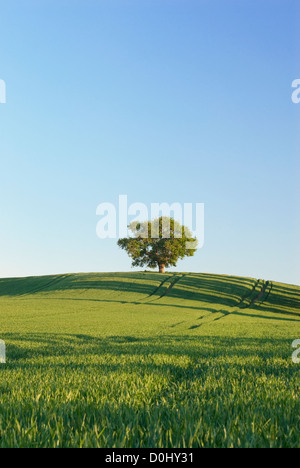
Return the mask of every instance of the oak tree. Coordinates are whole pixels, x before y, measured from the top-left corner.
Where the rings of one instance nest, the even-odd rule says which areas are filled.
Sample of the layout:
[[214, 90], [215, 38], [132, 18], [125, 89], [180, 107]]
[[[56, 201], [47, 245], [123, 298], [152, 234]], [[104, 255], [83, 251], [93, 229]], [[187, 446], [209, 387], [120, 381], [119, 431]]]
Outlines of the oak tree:
[[119, 239], [118, 246], [125, 250], [132, 260], [132, 266], [137, 266], [155, 268], [158, 266], [160, 274], [165, 272], [165, 267], [176, 266], [178, 260], [188, 256], [193, 256], [197, 249], [197, 239], [193, 237], [189, 229], [170, 217], [162, 216], [152, 221], [138, 222], [131, 223], [128, 227], [132, 235], [131, 237]]

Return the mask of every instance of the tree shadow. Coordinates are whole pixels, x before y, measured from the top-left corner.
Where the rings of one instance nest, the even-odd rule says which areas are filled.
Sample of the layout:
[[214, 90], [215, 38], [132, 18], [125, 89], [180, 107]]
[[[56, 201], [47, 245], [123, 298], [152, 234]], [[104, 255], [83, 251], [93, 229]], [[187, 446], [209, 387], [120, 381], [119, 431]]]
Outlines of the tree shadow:
[[[15, 297], [27, 295], [32, 295], [43, 292], [49, 293], [50, 292], [73, 291], [84, 290], [92, 292], [97, 291], [134, 292], [149, 295], [155, 291], [163, 280], [166, 280], [166, 276], [163, 277], [157, 273], [142, 272], [138, 273], [129, 273], [119, 273], [72, 274], [38, 277], [18, 278], [0, 279], [0, 296], [11, 296]], [[174, 276], [171, 273], [169, 277]]]
[[183, 299], [225, 305], [230, 307], [237, 306], [243, 296], [250, 292], [249, 287], [253, 286], [254, 280], [248, 279], [239, 279], [235, 277], [225, 277], [214, 275], [205, 275], [200, 274], [196, 276], [188, 275], [181, 279], [172, 289], [168, 295], [168, 297], [179, 299]]
[[[96, 299], [74, 298], [61, 298], [60, 296], [59, 301], [76, 302], [93, 302], [105, 304], [109, 303], [114, 304], [131, 305], [143, 307], [146, 306], [171, 309], [184, 309], [208, 312], [215, 314], [222, 313], [222, 316], [216, 321], [229, 315], [236, 315], [248, 317], [257, 318], [268, 320], [289, 321], [300, 323], [300, 320], [296, 318], [289, 318], [274, 316], [255, 314], [256, 309], [251, 309], [251, 314], [244, 311], [248, 309], [243, 309], [243, 312], [239, 312], [237, 308], [232, 307], [227, 310], [215, 308], [208, 308], [203, 306], [202, 304], [198, 306], [190, 305], [187, 301], [186, 305], [171, 302], [165, 303], [158, 301], [129, 301], [114, 299]], [[300, 316], [299, 314], [291, 312], [281, 311], [267, 307], [264, 311], [267, 312], [271, 312], [275, 311], [278, 315], [291, 315], [294, 317]], [[44, 297], [43, 300], [50, 301], [57, 301], [57, 299], [55, 298]], [[213, 303], [218, 307], [220, 303]]]
[[[0, 279], [0, 296], [14, 296], [33, 295], [41, 292], [74, 291], [78, 290], [91, 292], [96, 291], [100, 292], [111, 291], [119, 293], [126, 292], [142, 294], [146, 296], [156, 295], [162, 285], [167, 280], [177, 276], [175, 273], [164, 275], [157, 273], [142, 272], [140, 273], [125, 273], [66, 275], [9, 279]], [[210, 302], [217, 302], [228, 305], [236, 305], [239, 301], [241, 295], [247, 292], [247, 285], [250, 285], [252, 280], [240, 279], [233, 277], [219, 277], [216, 275], [201, 274], [197, 275], [186, 275], [178, 280], [167, 296], [191, 300]], [[183, 290], [185, 286], [189, 290]]]
[[[3, 335], [7, 346], [7, 359], [6, 370], [27, 369], [37, 368], [52, 371], [59, 369], [79, 370], [83, 372], [94, 372], [109, 373], [116, 372], [161, 373], [177, 380], [203, 377], [204, 372], [210, 372], [212, 363], [219, 364], [224, 368], [233, 368], [237, 371], [248, 370], [256, 374], [271, 375], [275, 373], [287, 371], [286, 365], [278, 369], [266, 364], [270, 359], [275, 358], [291, 359], [291, 343], [290, 339], [235, 337], [175, 335], [162, 335], [158, 337], [118, 336], [99, 337], [88, 335], [84, 335], [33, 333], [27, 334], [9, 333]], [[182, 356], [188, 357], [188, 364], [182, 365]], [[288, 372], [299, 372], [298, 368], [290, 366]], [[167, 357], [172, 357], [172, 361]]]
[[24, 346], [26, 357], [31, 350], [33, 354], [38, 354], [42, 356], [73, 355], [74, 351], [80, 355], [95, 354], [102, 354], [108, 352], [119, 354], [144, 354], [146, 349], [148, 354], [155, 353], [162, 354], [174, 354], [179, 356], [192, 350], [192, 347], [197, 346], [197, 353], [203, 354], [209, 349], [211, 354], [216, 354], [223, 353], [226, 348], [226, 355], [240, 355], [241, 352], [247, 356], [255, 349], [258, 355], [265, 352], [261, 346], [267, 345], [272, 350], [280, 348], [283, 344], [291, 346], [290, 339], [275, 339], [265, 337], [261, 338], [203, 335], [205, 336], [187, 335], [159, 335], [155, 337], [126, 335], [114, 335], [102, 337], [84, 334], [36, 333], [3, 333], [2, 336], [6, 344], [8, 349], [17, 351], [18, 348], [21, 352]]
[[292, 287], [288, 285], [283, 286], [276, 283], [272, 283], [272, 287], [268, 295], [262, 303], [256, 303], [251, 306], [254, 310], [258, 310], [266, 312], [281, 313], [295, 315], [300, 316], [300, 288], [296, 290], [296, 287]]
[[[78, 300], [100, 302], [114, 302], [122, 304], [139, 304], [139, 301], [130, 301], [125, 298], [128, 293], [132, 293], [149, 305], [151, 301], [147, 302], [147, 298], [155, 299], [151, 304], [152, 305], [162, 297], [166, 302], [160, 301], [156, 303], [161, 307], [176, 307], [200, 310], [203, 303], [234, 308], [239, 307], [242, 301], [249, 296], [257, 283], [256, 279], [210, 274], [185, 274], [180, 277], [176, 273], [164, 275], [148, 272], [128, 273], [76, 274], [10, 279], [0, 279], [0, 296], [22, 298], [28, 296], [33, 299], [37, 293], [39, 299], [68, 300]], [[251, 305], [251, 309], [266, 312], [282, 313], [299, 316], [300, 308], [300, 288], [287, 285], [272, 283], [272, 288], [263, 302], [257, 302]], [[177, 278], [172, 288], [162, 292], [164, 283], [173, 277]], [[52, 293], [65, 293], [69, 297], [50, 297]], [[195, 304], [189, 305], [190, 302], [199, 303], [199, 308]], [[78, 297], [81, 293], [85, 296]], [[74, 292], [78, 295], [74, 298]]]

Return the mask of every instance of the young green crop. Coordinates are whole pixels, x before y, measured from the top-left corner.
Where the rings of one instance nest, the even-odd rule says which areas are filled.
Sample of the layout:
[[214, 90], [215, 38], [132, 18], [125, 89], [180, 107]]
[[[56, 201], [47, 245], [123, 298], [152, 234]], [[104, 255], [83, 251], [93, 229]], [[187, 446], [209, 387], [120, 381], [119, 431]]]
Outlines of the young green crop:
[[0, 364], [0, 447], [179, 447], [299, 447], [300, 412], [299, 397], [299, 365], [292, 363], [292, 341], [300, 336], [300, 287], [274, 283], [260, 295], [265, 283], [249, 278], [199, 274], [166, 274], [163, 278], [154, 272], [73, 275], [36, 278], [0, 280], [0, 338], [6, 342], [7, 364]]

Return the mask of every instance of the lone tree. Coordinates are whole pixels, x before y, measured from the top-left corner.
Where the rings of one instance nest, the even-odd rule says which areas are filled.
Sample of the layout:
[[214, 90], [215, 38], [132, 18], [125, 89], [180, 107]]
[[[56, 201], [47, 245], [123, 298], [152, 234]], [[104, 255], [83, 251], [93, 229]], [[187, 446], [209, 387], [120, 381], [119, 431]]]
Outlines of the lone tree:
[[132, 259], [132, 266], [146, 266], [152, 268], [158, 267], [160, 273], [165, 273], [165, 267], [176, 266], [178, 260], [188, 256], [193, 256], [197, 248], [197, 239], [193, 237], [190, 231], [187, 227], [183, 226], [172, 218], [163, 216], [151, 221], [146, 221], [142, 223], [133, 222], [128, 227], [132, 234], [132, 237], [124, 238], [118, 240], [118, 246], [125, 250]]

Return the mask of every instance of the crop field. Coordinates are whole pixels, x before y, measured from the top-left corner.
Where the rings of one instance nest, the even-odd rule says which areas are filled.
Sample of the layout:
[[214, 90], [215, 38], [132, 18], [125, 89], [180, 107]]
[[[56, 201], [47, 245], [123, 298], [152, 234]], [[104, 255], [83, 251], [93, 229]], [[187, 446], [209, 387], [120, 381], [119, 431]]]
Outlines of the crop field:
[[115, 273], [71, 274], [43, 277], [0, 279], [0, 337], [6, 344], [6, 364], [0, 364], [0, 447], [87, 447], [124, 448], [265, 447], [300, 447], [300, 365], [292, 362], [292, 341], [300, 338], [300, 287], [256, 279], [211, 274], [131, 272]]

